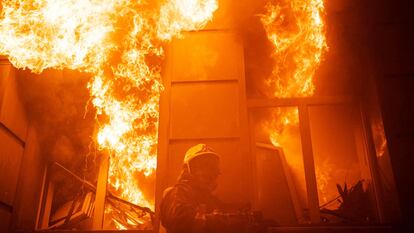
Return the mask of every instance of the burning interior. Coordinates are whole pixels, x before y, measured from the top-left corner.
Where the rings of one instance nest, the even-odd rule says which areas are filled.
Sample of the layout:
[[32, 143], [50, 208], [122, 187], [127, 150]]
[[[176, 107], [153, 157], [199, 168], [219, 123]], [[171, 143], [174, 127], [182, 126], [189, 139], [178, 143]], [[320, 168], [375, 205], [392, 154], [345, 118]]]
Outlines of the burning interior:
[[[159, 230], [159, 204], [164, 189], [174, 184], [180, 172], [185, 151], [194, 144], [202, 142], [212, 146], [222, 155], [222, 170], [217, 195], [227, 202], [249, 203], [251, 209], [280, 226], [341, 225], [374, 225], [397, 219], [398, 206], [383, 125], [374, 89], [364, 89], [373, 82], [369, 77], [362, 85], [359, 79], [368, 75], [354, 58], [364, 52], [350, 50], [341, 34], [345, 30], [340, 19], [330, 16], [347, 5], [320, 0], [265, 0], [261, 1], [187, 0], [134, 1], [122, 0], [17, 0], [1, 1], [0, 30], [1, 79], [0, 90], [2, 152], [17, 154], [11, 163], [24, 163], [23, 154], [34, 153], [36, 171], [31, 185], [39, 193], [25, 201], [34, 205], [31, 217], [35, 230], [77, 229], [82, 230]], [[10, 181], [0, 201], [13, 208], [18, 183]], [[7, 177], [30, 176], [5, 166]]]

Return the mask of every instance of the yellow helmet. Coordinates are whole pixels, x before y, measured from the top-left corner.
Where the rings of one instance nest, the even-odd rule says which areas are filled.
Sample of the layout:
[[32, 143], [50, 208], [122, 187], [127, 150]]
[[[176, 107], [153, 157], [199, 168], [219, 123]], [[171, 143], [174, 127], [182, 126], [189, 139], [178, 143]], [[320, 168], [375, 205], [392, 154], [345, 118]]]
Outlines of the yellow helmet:
[[190, 172], [190, 168], [189, 165], [190, 161], [197, 157], [205, 155], [211, 155], [216, 156], [219, 160], [220, 158], [220, 157], [213, 149], [209, 147], [205, 144], [198, 144], [194, 146], [193, 146], [187, 150], [187, 151], [184, 158], [184, 164], [186, 164]]

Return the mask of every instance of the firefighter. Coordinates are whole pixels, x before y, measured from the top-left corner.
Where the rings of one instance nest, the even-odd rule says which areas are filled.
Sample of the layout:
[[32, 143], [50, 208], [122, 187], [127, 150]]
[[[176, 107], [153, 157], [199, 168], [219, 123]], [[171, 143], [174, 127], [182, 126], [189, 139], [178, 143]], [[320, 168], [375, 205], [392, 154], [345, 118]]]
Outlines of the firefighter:
[[204, 144], [199, 144], [190, 148], [185, 155], [182, 172], [176, 185], [165, 190], [160, 207], [160, 212], [161, 222], [166, 229], [168, 233], [202, 233], [206, 232], [206, 228], [207, 220], [206, 215], [218, 209], [221, 209], [223, 204], [212, 194], [217, 185], [217, 179], [220, 173], [219, 165], [220, 157], [215, 151]]

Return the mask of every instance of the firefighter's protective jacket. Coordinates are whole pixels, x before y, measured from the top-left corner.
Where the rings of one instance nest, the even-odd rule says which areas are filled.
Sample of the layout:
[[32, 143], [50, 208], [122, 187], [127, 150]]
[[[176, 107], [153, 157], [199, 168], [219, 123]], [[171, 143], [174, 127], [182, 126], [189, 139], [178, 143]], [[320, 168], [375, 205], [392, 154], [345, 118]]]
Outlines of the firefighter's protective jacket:
[[209, 192], [200, 187], [189, 178], [182, 177], [176, 185], [165, 190], [163, 199], [160, 206], [160, 212], [161, 222], [166, 229], [168, 233], [203, 233], [208, 232], [206, 224], [205, 214], [210, 213], [217, 209], [220, 209], [222, 204], [218, 199]]

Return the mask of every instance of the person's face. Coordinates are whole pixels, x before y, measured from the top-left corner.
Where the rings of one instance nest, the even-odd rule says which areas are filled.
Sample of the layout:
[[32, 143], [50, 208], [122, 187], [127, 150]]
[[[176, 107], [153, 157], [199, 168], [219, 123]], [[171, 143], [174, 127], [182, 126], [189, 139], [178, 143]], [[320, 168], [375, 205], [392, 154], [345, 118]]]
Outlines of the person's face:
[[218, 157], [212, 156], [202, 156], [202, 157], [194, 159], [191, 163], [190, 165], [191, 169], [191, 173], [193, 176], [196, 182], [202, 186], [200, 187], [202, 187], [211, 192], [214, 191], [217, 186], [217, 179], [220, 174], [219, 161]]

